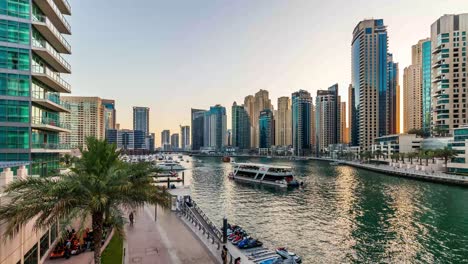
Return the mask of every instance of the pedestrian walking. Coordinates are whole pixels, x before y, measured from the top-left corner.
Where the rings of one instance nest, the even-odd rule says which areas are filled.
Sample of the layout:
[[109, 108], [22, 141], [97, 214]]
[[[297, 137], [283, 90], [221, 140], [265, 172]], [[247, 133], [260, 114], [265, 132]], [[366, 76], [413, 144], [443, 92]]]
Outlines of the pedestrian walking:
[[241, 259], [239, 256], [237, 259], [236, 257], [234, 264], [241, 264]]
[[221, 254], [222, 259], [223, 263], [223, 264], [227, 264], [228, 262], [227, 263], [228, 256], [227, 258], [228, 254], [228, 250], [226, 246], [223, 246], [223, 248]]
[[134, 216], [132, 211], [129, 216], [130, 224], [130, 226], [133, 226], [134, 220]]

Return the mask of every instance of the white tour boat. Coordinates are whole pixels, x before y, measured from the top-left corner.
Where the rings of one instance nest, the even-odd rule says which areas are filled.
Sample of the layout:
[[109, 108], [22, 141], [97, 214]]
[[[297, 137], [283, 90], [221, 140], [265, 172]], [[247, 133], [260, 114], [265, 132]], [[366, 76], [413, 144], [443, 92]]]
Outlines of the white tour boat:
[[185, 168], [181, 165], [178, 163], [174, 161], [164, 161], [156, 164], [156, 168], [158, 168], [164, 171], [176, 171], [185, 170]]
[[240, 181], [263, 184], [285, 188], [288, 187], [297, 187], [300, 185], [298, 181], [294, 180], [293, 171], [291, 167], [260, 164], [248, 163], [236, 163], [234, 168], [234, 172], [229, 175], [229, 178]]

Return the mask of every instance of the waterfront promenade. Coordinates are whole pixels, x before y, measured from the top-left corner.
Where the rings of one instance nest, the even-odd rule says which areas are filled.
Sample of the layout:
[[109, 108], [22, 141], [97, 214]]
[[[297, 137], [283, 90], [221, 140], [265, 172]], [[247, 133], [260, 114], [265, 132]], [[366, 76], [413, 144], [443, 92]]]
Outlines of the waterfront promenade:
[[199, 263], [214, 264], [218, 262], [210, 252], [206, 248], [196, 235], [171, 211], [158, 208], [157, 215], [157, 219], [155, 222], [155, 213], [154, 206], [147, 205], [136, 211], [134, 226], [126, 225], [125, 260], [125, 264], [164, 264], [168, 263], [177, 264], [191, 264]]

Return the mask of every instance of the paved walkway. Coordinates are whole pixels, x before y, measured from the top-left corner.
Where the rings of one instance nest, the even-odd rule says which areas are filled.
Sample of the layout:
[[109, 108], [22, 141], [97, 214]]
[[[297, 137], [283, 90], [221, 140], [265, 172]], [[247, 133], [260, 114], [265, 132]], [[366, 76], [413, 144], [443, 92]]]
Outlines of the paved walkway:
[[175, 264], [189, 264], [194, 263], [213, 264], [218, 263], [209, 252], [192, 232], [180, 220], [175, 214], [167, 210], [158, 209], [156, 223], [154, 220], [155, 211], [153, 206], [146, 206], [137, 211], [135, 215], [135, 222], [134, 226], [126, 225], [126, 251], [125, 264], [157, 264], [159, 263], [164, 264], [168, 263]]

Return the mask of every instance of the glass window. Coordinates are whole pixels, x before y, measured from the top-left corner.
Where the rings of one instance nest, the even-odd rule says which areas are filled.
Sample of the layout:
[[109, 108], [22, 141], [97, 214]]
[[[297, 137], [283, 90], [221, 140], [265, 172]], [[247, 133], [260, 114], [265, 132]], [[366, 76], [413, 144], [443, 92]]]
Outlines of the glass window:
[[40, 257], [42, 258], [47, 251], [48, 251], [49, 247], [49, 233], [47, 232], [41, 237], [40, 244]]
[[28, 0], [0, 0], [0, 13], [1, 15], [5, 15], [22, 18], [25, 19], [29, 19], [30, 15], [30, 1]]
[[0, 47], [0, 68], [17, 70], [30, 71], [30, 54], [29, 50], [25, 49], [12, 48], [8, 47]]
[[38, 262], [37, 248], [37, 244], [35, 244], [32, 249], [27, 252], [24, 256], [24, 264], [37, 264]]
[[25, 149], [29, 148], [29, 128], [25, 127], [0, 127], [0, 148], [7, 149]]
[[15, 122], [28, 123], [30, 119], [29, 118], [29, 102], [25, 101], [4, 100], [0, 100], [0, 122]]
[[0, 95], [15, 96], [22, 96], [29, 97], [30, 91], [30, 77], [27, 75], [8, 74], [4, 73], [0, 73]]

